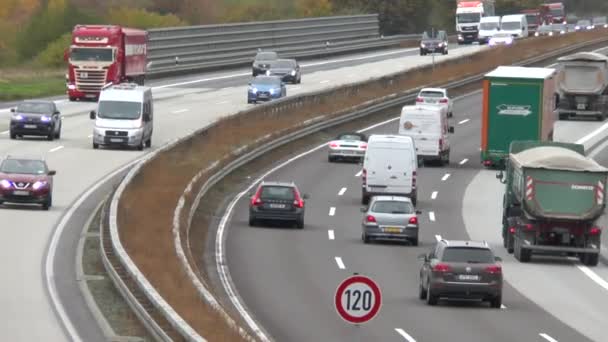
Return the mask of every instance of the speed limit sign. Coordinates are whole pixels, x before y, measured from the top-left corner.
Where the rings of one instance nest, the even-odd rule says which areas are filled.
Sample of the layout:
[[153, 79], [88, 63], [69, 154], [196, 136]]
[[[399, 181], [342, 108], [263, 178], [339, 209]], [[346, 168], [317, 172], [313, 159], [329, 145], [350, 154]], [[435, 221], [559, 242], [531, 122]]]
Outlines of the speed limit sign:
[[356, 324], [364, 323], [373, 319], [378, 313], [380, 309], [382, 300], [380, 288], [373, 280], [365, 276], [359, 275], [354, 275], [344, 280], [338, 287], [335, 294], [335, 307], [340, 317], [349, 323]]

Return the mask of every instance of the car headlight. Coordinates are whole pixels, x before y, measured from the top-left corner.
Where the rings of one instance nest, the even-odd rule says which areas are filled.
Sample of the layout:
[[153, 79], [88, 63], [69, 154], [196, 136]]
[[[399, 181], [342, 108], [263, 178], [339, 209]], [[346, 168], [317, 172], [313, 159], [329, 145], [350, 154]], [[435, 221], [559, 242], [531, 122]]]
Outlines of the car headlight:
[[257, 93], [258, 89], [257, 91], [257, 88], [253, 87], [249, 87], [249, 91], [253, 93]]
[[507, 41], [506, 39], [506, 44], [510, 45], [511, 44], [513, 43], [513, 39], [508, 39]]
[[575, 26], [575, 29], [578, 30], [580, 29], [580, 26]]
[[75, 90], [76, 88], [77, 87], [73, 84], [68, 84], [68, 86], [67, 86], [69, 90]]
[[553, 32], [549, 32], [549, 36], [553, 36]]
[[419, 45], [423, 48], [424, 48], [427, 46], [423, 43], [422, 43]]
[[534, 36], [535, 35], [537, 38], [539, 36], [539, 32], [535, 32]]
[[43, 115], [44, 116], [40, 116], [42, 117], [40, 118], [42, 122], [47, 122], [51, 121], [51, 117]]
[[604, 24], [603, 26], [604, 28], [608, 28], [608, 24]]
[[296, 75], [296, 71], [294, 70], [291, 71], [291, 76], [295, 76]]
[[17, 114], [13, 116], [13, 119], [20, 121], [24, 119], [23, 115], [19, 114]]
[[11, 187], [11, 183], [8, 180], [4, 179], [0, 181], [0, 186], [3, 188], [7, 189]]
[[559, 34], [565, 34], [565, 31], [563, 30], [559, 32], [561, 33]]
[[45, 181], [36, 181], [32, 186], [34, 190], [37, 190], [41, 188], [46, 186], [48, 183]]
[[271, 95], [274, 94], [275, 90], [276, 89], [271, 88], [269, 91]]

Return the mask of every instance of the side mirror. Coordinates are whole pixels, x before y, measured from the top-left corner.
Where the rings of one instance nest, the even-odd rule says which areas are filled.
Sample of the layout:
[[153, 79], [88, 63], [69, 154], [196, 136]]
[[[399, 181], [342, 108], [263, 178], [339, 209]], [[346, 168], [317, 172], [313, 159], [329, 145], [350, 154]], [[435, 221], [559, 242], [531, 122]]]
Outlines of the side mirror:
[[47, 175], [52, 176], [56, 175], [56, 171], [54, 170], [50, 170], [47, 174]]
[[505, 182], [506, 184], [506, 180], [504, 178], [504, 173], [501, 169], [501, 171], [497, 172], [496, 177], [500, 182], [504, 184]]
[[450, 126], [448, 130], [449, 133], [454, 133], [454, 127], [452, 126]]
[[61, 114], [59, 113], [61, 112], [57, 110], [52, 114], [57, 115]]
[[96, 113], [93, 109], [91, 112], [90, 110], [90, 119], [95, 119], [96, 117]]
[[502, 258], [497, 256], [495, 257], [495, 261], [500, 262], [502, 262]]
[[428, 262], [429, 259], [427, 254], [421, 254], [416, 258], [419, 260], [421, 260], [425, 262]]
[[360, 211], [363, 213], [367, 212], [367, 207], [362, 207], [361, 206]]
[[303, 194], [302, 198], [305, 199], [309, 199], [310, 198], [309, 194]]
[[13, 112], [15, 112], [15, 108], [11, 108], [10, 111], [11, 112], [15, 113]]
[[418, 215], [422, 214], [422, 211], [421, 210], [417, 210], [414, 212]]

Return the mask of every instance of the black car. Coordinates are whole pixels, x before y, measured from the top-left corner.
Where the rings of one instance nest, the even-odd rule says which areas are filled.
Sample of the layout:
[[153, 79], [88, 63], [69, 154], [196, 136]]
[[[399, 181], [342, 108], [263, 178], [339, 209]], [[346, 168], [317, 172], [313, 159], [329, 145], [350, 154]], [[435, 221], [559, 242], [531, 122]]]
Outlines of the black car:
[[420, 44], [420, 55], [422, 56], [426, 55], [430, 53], [436, 53], [440, 52], [444, 55], [448, 55], [448, 37], [446, 31], [437, 31], [435, 35], [431, 34], [431, 36], [426, 30], [423, 34]]
[[304, 199], [308, 199], [308, 194], [301, 195], [297, 187], [293, 182], [289, 183], [285, 182], [262, 182], [255, 193], [250, 199], [249, 212], [249, 226], [256, 226], [260, 220], [287, 222], [292, 222], [296, 224], [297, 228], [302, 229], [304, 225], [305, 204]]
[[35, 100], [28, 100], [21, 103], [15, 108], [11, 108], [12, 115], [10, 121], [10, 138], [14, 139], [25, 136], [46, 136], [48, 140], [60, 139], [61, 133], [61, 128], [62, 122], [60, 113], [53, 101]]
[[486, 242], [466, 241], [456, 241], [441, 239], [430, 252], [419, 256], [423, 263], [420, 270], [419, 299], [426, 300], [429, 305], [436, 305], [439, 299], [475, 299], [489, 302], [492, 308], [502, 308], [502, 294], [503, 282], [502, 267], [498, 262], [502, 260], [496, 256]]
[[277, 53], [272, 51], [265, 51], [263, 52], [258, 52], [255, 57], [252, 66], [252, 76], [254, 77], [261, 74], [266, 74], [267, 70], [270, 68], [271, 62], [278, 60], [279, 58]]
[[301, 71], [299, 65], [295, 59], [279, 59], [270, 63], [270, 67], [267, 72], [267, 75], [272, 76], [276, 76], [281, 77], [282, 82], [287, 82], [295, 84], [301, 83]]

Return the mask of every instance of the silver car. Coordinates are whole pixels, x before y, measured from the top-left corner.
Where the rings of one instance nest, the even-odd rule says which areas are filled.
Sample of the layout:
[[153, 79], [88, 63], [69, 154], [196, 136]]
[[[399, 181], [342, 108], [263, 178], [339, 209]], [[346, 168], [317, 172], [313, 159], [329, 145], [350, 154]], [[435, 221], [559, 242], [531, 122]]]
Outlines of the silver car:
[[367, 244], [372, 240], [391, 240], [409, 242], [414, 246], [418, 246], [418, 237], [419, 225], [418, 216], [422, 212], [415, 209], [410, 198], [402, 196], [374, 196], [371, 200], [369, 206], [360, 209], [364, 214], [362, 222], [362, 241]]
[[353, 132], [341, 134], [333, 140], [328, 143], [328, 161], [332, 162], [338, 159], [350, 159], [361, 160], [364, 158], [367, 147], [367, 138], [365, 134]]

